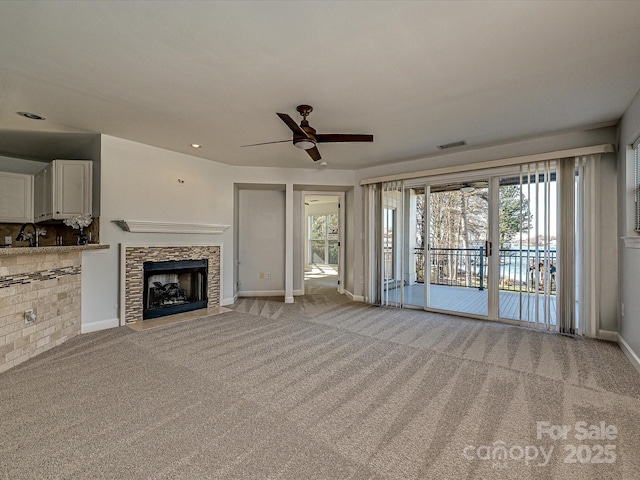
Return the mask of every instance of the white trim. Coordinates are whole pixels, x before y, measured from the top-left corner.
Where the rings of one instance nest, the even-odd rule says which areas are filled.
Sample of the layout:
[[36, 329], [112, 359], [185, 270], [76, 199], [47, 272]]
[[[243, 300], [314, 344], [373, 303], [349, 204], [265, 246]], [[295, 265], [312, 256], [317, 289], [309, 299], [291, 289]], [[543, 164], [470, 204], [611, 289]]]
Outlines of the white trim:
[[346, 193], [342, 191], [337, 191], [317, 190], [311, 191], [303, 190], [301, 193], [301, 230], [300, 235], [302, 242], [300, 269], [301, 279], [301, 291], [300, 295], [304, 295], [305, 288], [304, 283], [305, 268], [307, 264], [306, 252], [308, 248], [308, 243], [307, 218], [305, 208], [305, 199], [306, 195], [321, 195], [334, 197], [338, 197], [340, 206], [338, 214], [339, 218], [339, 241], [340, 245], [339, 249], [338, 272], [338, 276], [339, 284], [337, 288], [338, 293], [344, 294], [345, 276], [346, 234], [346, 210], [345, 206], [346, 198]]
[[114, 318], [110, 319], [102, 320], [99, 321], [86, 323], [81, 325], [81, 334], [89, 333], [107, 329], [119, 327], [120, 326], [120, 322], [119, 318]]
[[362, 302], [360, 303], [365, 303], [365, 297], [360, 295], [355, 295], [349, 291], [345, 289], [344, 288], [344, 293], [351, 301]]
[[197, 234], [220, 234], [227, 230], [230, 226], [229, 225], [215, 224], [189, 223], [160, 222], [152, 221], [117, 220], [112, 221], [125, 231], [132, 233], [168, 233]]
[[640, 358], [632, 349], [623, 338], [621, 335], [618, 335], [618, 343], [620, 347], [627, 357], [633, 366], [640, 372]]
[[360, 185], [379, 183], [388, 181], [405, 180], [444, 174], [451, 173], [467, 172], [471, 170], [482, 170], [490, 168], [552, 160], [563, 158], [615, 152], [615, 146], [612, 144], [602, 144], [592, 146], [521, 156], [459, 165], [385, 176], [362, 179]]
[[222, 298], [220, 302], [220, 306], [225, 306], [234, 304], [237, 300], [237, 296], [233, 296], [235, 297], [227, 298]]
[[285, 304], [293, 304], [294, 302], [294, 297], [292, 296], [285, 296], [284, 301]]
[[618, 342], [618, 333], [614, 331], [604, 330], [599, 330], [598, 338], [605, 341], [616, 342]]
[[636, 249], [640, 248], [640, 236], [628, 236], [624, 237], [621, 237], [624, 243], [625, 248], [636, 248]]
[[[240, 291], [237, 293], [238, 297], [256, 297], [277, 296], [285, 296], [285, 290], [266, 290], [264, 291]], [[292, 298], [294, 297], [289, 297]]]
[[302, 290], [300, 289], [298, 290], [294, 290], [293, 292], [293, 296], [303, 296], [304, 294]]

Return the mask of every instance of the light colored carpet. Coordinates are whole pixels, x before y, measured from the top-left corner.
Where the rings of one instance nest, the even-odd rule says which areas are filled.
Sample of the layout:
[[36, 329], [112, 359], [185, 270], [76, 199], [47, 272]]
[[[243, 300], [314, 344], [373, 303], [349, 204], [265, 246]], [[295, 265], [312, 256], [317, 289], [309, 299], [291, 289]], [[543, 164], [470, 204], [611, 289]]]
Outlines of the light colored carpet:
[[[0, 375], [0, 479], [78, 478], [157, 479], [640, 479], [640, 377], [615, 344], [535, 332], [509, 326], [416, 311], [397, 311], [353, 303], [327, 289], [317, 288], [316, 292], [286, 306], [280, 298], [242, 299], [230, 313], [138, 332], [123, 328], [84, 335]], [[575, 423], [617, 426], [618, 434], [614, 440], [575, 440]], [[573, 427], [566, 440], [535, 437], [538, 420]], [[538, 466], [542, 457], [527, 461], [518, 458], [521, 451], [534, 452], [533, 447], [554, 448], [547, 466]], [[591, 463], [605, 444], [614, 445], [615, 462]], [[506, 460], [483, 460], [501, 445], [510, 450]], [[589, 463], [564, 463], [572, 445], [580, 449], [580, 459]]]

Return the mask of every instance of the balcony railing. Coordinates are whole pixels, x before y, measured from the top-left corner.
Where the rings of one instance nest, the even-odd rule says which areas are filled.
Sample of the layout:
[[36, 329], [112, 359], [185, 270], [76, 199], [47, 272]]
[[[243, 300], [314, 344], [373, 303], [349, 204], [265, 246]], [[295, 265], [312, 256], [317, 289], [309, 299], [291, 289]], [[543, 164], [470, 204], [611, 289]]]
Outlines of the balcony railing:
[[[555, 294], [556, 288], [556, 271], [557, 259], [555, 250], [517, 249], [506, 249], [499, 249], [500, 261], [499, 286], [500, 290], [519, 291], [546, 291], [550, 294]], [[489, 258], [485, 256], [484, 245], [476, 248], [430, 248], [430, 284], [473, 288], [482, 290], [488, 287]], [[416, 247], [413, 252], [415, 264], [417, 282], [423, 283], [425, 279], [424, 263], [424, 250]]]

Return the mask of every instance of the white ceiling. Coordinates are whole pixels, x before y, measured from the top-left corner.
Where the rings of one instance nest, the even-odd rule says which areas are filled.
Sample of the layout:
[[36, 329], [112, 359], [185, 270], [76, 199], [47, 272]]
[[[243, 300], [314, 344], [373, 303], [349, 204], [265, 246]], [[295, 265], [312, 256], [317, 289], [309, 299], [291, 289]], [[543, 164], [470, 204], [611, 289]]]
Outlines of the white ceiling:
[[[304, 152], [287, 143], [244, 148], [240, 145], [291, 138], [290, 131], [274, 113], [283, 111], [299, 121], [295, 106], [306, 102], [315, 108], [308, 121], [321, 133], [374, 133], [374, 144], [322, 144], [319, 149], [331, 168], [352, 169], [434, 155], [438, 145], [466, 139], [470, 147], [614, 123], [621, 117], [640, 87], [640, 1], [531, 2], [525, 1], [390, 2], [322, 1], [278, 2], [259, 1], [207, 2], [45, 2], [1, 1], [0, 6], [0, 131], [33, 132], [102, 133], [234, 165], [309, 167], [314, 164]], [[46, 121], [26, 120], [14, 112], [27, 110], [47, 117]], [[200, 151], [190, 148], [192, 142], [204, 144]]]

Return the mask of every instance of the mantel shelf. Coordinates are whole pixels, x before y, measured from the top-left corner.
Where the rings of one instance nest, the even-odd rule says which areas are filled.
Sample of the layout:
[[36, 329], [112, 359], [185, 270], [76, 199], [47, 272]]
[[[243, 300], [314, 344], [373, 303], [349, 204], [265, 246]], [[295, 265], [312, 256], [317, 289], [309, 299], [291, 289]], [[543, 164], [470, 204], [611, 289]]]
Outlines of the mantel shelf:
[[229, 225], [213, 224], [191, 223], [158, 222], [153, 221], [114, 220], [113, 222], [122, 228], [122, 230], [133, 233], [171, 233], [194, 234], [220, 234], [227, 230], [230, 226]]
[[640, 248], [640, 236], [628, 236], [624, 237], [620, 237], [623, 241], [626, 248], [636, 248], [636, 249]]

